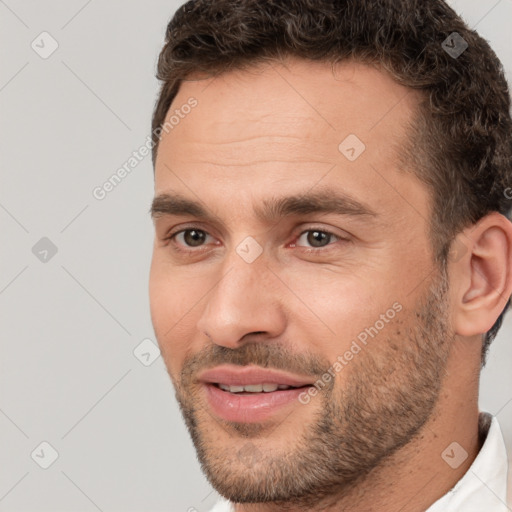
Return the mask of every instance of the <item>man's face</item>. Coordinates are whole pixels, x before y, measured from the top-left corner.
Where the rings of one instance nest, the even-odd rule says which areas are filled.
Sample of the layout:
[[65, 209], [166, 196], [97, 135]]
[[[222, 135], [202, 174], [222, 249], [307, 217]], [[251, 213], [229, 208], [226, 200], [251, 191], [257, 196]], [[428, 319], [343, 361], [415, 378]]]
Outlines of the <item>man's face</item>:
[[[155, 196], [167, 194], [198, 203], [206, 216], [162, 200], [156, 203], [155, 227], [156, 233], [150, 280], [151, 315], [157, 339], [203, 468], [216, 490], [236, 502], [293, 501], [304, 504], [340, 491], [409, 441], [434, 412], [450, 343], [449, 310], [445, 285], [433, 263], [429, 234], [430, 193], [412, 174], [398, 171], [397, 157], [416, 99], [414, 93], [373, 68], [347, 62], [337, 67], [333, 76], [330, 64], [291, 60], [286, 63], [223, 74], [214, 79], [183, 82], [166, 119], [180, 109], [180, 121], [161, 139], [155, 171]], [[311, 199], [339, 197], [334, 211], [312, 208]], [[198, 102], [194, 109], [181, 109], [192, 97]], [[239, 385], [270, 385], [237, 392]], [[305, 387], [272, 390], [279, 384]]]

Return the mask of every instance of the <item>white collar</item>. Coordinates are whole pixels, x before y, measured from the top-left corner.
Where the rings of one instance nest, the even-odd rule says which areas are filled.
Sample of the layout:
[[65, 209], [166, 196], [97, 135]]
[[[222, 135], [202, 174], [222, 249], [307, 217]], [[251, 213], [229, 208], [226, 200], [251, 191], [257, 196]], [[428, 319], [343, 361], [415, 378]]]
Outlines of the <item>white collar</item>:
[[[497, 418], [486, 412], [481, 412], [479, 416], [479, 437], [484, 440], [482, 447], [469, 469], [450, 491], [430, 506], [425, 512], [510, 512], [512, 508], [510, 501], [507, 508], [507, 481], [508, 463], [506, 449], [502, 433]], [[233, 512], [229, 501], [222, 498], [210, 512]], [[512, 496], [512, 483], [509, 483], [509, 491]]]
[[484, 511], [501, 512], [507, 512], [511, 509], [506, 506], [507, 494], [507, 481], [508, 463], [506, 449], [502, 433], [497, 418], [488, 413], [481, 412], [479, 416], [479, 436], [485, 439], [481, 449], [468, 470], [452, 489], [428, 508], [426, 512], [480, 512]]

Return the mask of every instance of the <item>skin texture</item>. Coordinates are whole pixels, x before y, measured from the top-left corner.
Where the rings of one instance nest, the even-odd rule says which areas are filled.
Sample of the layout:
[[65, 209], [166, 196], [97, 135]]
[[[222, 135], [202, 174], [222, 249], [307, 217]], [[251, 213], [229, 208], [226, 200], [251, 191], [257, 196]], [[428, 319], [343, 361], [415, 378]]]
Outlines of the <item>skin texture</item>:
[[[198, 106], [161, 140], [155, 170], [155, 195], [173, 192], [200, 203], [216, 220], [212, 222], [192, 216], [155, 215], [155, 240], [149, 287], [153, 326], [185, 420], [203, 468], [216, 490], [237, 503], [237, 511], [311, 510], [392, 511], [421, 511], [445, 494], [467, 470], [479, 450], [477, 431], [481, 335], [493, 325], [511, 292], [511, 225], [501, 214], [491, 214], [459, 235], [456, 243], [464, 249], [450, 260], [446, 274], [434, 265], [428, 233], [431, 210], [430, 192], [413, 174], [397, 170], [397, 154], [418, 100], [415, 92], [395, 83], [385, 72], [356, 63], [329, 64], [291, 59], [219, 75], [215, 78], [184, 81], [170, 111], [196, 97]], [[261, 423], [228, 422], [212, 414], [197, 378], [200, 371], [225, 363], [273, 367], [315, 380], [343, 356], [360, 333], [374, 324], [396, 303], [400, 309], [307, 405], [295, 402]], [[324, 190], [344, 193], [372, 208], [376, 216], [303, 213], [264, 222], [254, 213], [266, 199], [294, 194], [307, 194]], [[355, 134], [367, 147], [355, 161], [349, 161], [337, 147], [350, 134]], [[262, 248], [262, 254], [249, 264], [237, 252], [237, 246], [250, 235]], [[455, 470], [440, 455], [455, 440], [469, 455]], [[311, 231], [333, 233], [323, 241]], [[171, 240], [166, 237], [183, 229], [201, 231], [181, 233]]]

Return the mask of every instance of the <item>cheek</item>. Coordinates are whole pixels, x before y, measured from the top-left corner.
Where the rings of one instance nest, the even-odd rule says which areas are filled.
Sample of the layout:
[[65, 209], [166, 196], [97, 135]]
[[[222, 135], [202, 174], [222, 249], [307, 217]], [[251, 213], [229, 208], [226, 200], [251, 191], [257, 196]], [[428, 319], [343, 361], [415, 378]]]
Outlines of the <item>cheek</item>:
[[183, 276], [179, 268], [173, 267], [167, 262], [161, 250], [156, 249], [151, 264], [149, 279], [149, 294], [151, 317], [157, 334], [161, 337], [177, 324], [190, 308], [190, 295], [194, 292], [193, 287]]
[[170, 272], [164, 272], [157, 264], [152, 264], [150, 273], [149, 286], [150, 313], [153, 327], [165, 364], [174, 376], [180, 371], [184, 359], [190, 347], [197, 321], [194, 321], [194, 310], [193, 305], [199, 301], [193, 301], [190, 295], [195, 294], [196, 290], [191, 290], [191, 286], [185, 286], [178, 280], [172, 278]]
[[323, 355], [333, 364], [341, 358], [344, 376], [347, 372], [347, 366], [354, 367], [353, 360], [362, 361], [361, 356], [367, 351], [377, 354], [380, 350], [385, 350], [386, 340], [395, 340], [394, 343], [399, 343], [401, 327], [407, 316], [405, 309], [411, 298], [406, 297], [399, 282], [376, 272], [360, 275], [356, 272], [351, 275], [338, 275], [330, 271], [328, 277], [318, 273], [296, 283], [294, 290], [309, 308], [305, 309], [301, 303], [301, 314], [294, 310], [290, 302], [289, 314], [298, 322], [297, 331], [306, 348]]
[[[349, 276], [328, 272], [328, 275], [317, 273], [295, 282], [294, 291], [300, 302], [300, 310], [304, 312], [299, 315], [295, 308], [299, 305], [296, 299], [290, 299], [288, 306], [289, 314], [296, 319], [301, 319], [305, 329], [310, 332], [313, 326], [319, 340], [318, 333], [323, 332], [331, 341], [330, 346], [337, 351], [345, 342], [349, 343], [362, 330], [376, 321], [381, 313], [385, 313], [392, 305], [391, 295], [385, 292], [386, 287], [376, 285], [377, 278], [371, 283], [355, 275]], [[321, 347], [326, 348], [325, 337], [321, 338]]]

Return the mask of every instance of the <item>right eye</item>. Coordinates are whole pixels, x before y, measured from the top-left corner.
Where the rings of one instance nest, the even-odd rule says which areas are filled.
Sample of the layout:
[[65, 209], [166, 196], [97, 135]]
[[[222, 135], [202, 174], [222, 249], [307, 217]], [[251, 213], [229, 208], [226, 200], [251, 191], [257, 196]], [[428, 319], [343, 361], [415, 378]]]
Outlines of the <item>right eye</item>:
[[169, 240], [175, 245], [175, 249], [179, 252], [190, 253], [198, 252], [198, 250], [188, 249], [186, 248], [202, 247], [209, 234], [205, 231], [196, 227], [191, 227], [174, 232], [164, 239]]

